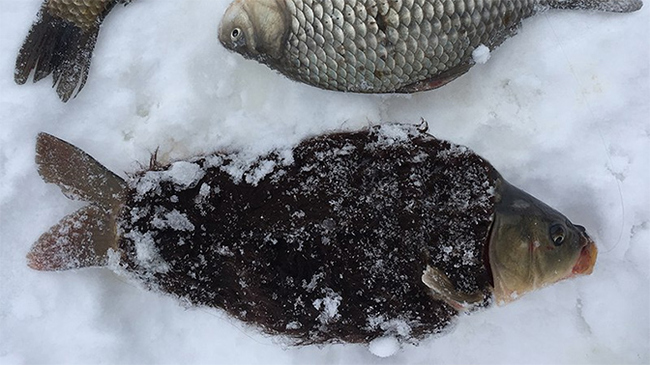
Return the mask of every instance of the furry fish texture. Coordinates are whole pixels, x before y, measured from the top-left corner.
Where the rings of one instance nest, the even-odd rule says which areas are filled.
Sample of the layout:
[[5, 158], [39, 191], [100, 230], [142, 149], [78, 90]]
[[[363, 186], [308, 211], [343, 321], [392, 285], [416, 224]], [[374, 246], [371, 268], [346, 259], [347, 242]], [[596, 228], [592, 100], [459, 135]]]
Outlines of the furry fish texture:
[[597, 250], [584, 229], [529, 195], [507, 183], [488, 162], [464, 147], [439, 140], [411, 126], [385, 125], [358, 132], [338, 133], [311, 138], [294, 147], [251, 158], [238, 153], [217, 153], [139, 172], [126, 182], [107, 170], [98, 173], [99, 163], [80, 150], [52, 136], [41, 134], [36, 147], [39, 171], [46, 181], [57, 183], [69, 194], [91, 202], [87, 207], [67, 217], [40, 238], [28, 255], [30, 266], [44, 271], [107, 265], [154, 290], [173, 295], [188, 304], [218, 308], [269, 333], [286, 336], [298, 344], [341, 342], [366, 343], [389, 335], [403, 342], [414, 342], [445, 329], [459, 312], [478, 309], [495, 302], [508, 302], [516, 296], [572, 276], [591, 273]]
[[580, 9], [625, 12], [638, 10], [642, 5], [641, 0], [567, 0], [496, 0], [492, 1], [460, 0], [235, 0], [226, 11], [220, 25], [219, 39], [226, 48], [263, 63], [292, 79], [325, 89], [365, 93], [414, 92], [433, 89], [442, 86], [467, 72], [475, 62], [471, 53], [478, 47], [483, 46], [493, 50], [509, 37], [514, 35], [522, 20], [545, 8]]

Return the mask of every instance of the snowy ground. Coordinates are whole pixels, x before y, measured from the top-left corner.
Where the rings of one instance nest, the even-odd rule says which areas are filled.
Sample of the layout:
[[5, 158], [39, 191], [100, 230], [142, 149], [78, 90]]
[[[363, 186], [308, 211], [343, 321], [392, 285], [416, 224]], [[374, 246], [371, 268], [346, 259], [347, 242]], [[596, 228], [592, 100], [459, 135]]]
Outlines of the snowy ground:
[[[12, 80], [15, 55], [40, 5], [40, 0], [0, 0], [0, 309], [0, 364], [70, 363], [149, 364], [199, 363], [294, 364], [412, 363], [650, 363], [650, 3], [634, 15], [552, 11], [525, 21], [520, 33], [492, 54], [488, 63], [475, 66], [469, 74], [440, 90], [407, 96], [349, 95], [324, 91], [290, 81], [260, 65], [225, 51], [217, 41], [217, 26], [228, 0], [141, 0], [115, 9], [104, 25], [94, 57], [89, 82], [79, 97], [66, 104], [61, 103], [47, 81], [18, 87]], [[493, 163], [505, 177], [586, 227], [601, 249], [594, 274], [549, 287], [508, 305], [461, 318], [449, 334], [404, 348], [390, 358], [378, 358], [361, 345], [287, 348], [213, 309], [181, 307], [173, 298], [142, 290], [105, 269], [58, 273], [35, 272], [27, 268], [24, 256], [40, 234], [81, 204], [67, 200], [55, 186], [43, 183], [36, 172], [33, 153], [36, 133], [44, 130], [80, 146], [118, 174], [136, 170], [158, 146], [163, 160], [179, 159], [225, 147], [262, 151], [326, 131], [356, 129], [384, 121], [418, 122], [421, 116], [428, 120], [432, 134], [470, 147]]]

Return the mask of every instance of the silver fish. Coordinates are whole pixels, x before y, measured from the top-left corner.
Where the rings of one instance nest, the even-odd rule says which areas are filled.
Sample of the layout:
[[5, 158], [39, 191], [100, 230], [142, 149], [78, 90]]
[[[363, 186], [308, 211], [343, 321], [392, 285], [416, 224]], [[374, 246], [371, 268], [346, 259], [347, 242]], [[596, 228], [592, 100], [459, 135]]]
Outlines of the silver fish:
[[40, 270], [62, 270], [93, 266], [107, 266], [158, 291], [172, 295], [194, 305], [222, 308], [234, 317], [262, 328], [266, 332], [291, 338], [299, 344], [338, 342], [366, 343], [388, 334], [411, 343], [443, 330], [459, 312], [472, 311], [495, 303], [507, 303], [530, 291], [573, 276], [591, 274], [598, 251], [583, 227], [571, 223], [565, 216], [506, 182], [489, 163], [465, 147], [438, 140], [413, 126], [385, 125], [358, 132], [336, 133], [309, 138], [294, 147], [247, 159], [237, 153], [217, 153], [161, 166], [156, 164], [124, 181], [81, 150], [49, 134], [38, 135], [36, 159], [40, 175], [48, 182], [56, 183], [69, 198], [84, 200], [89, 204], [66, 217], [39, 238], [27, 256], [30, 267]]
[[325, 89], [364, 93], [416, 92], [440, 87], [467, 72], [474, 63], [472, 53], [481, 45], [493, 50], [514, 33], [524, 19], [546, 8], [571, 9], [587, 9], [616, 12], [632, 12], [642, 7], [642, 0], [235, 0], [226, 11], [220, 24], [219, 39], [225, 47], [246, 57], [263, 63], [294, 80]]
[[14, 74], [14, 79], [17, 84], [24, 84], [33, 72], [34, 83], [52, 74], [53, 84], [61, 100], [65, 102], [77, 94], [84, 86], [87, 79], [93, 52], [101, 24], [110, 11], [119, 3], [126, 4], [133, 0], [45, 0], [17, 56]]

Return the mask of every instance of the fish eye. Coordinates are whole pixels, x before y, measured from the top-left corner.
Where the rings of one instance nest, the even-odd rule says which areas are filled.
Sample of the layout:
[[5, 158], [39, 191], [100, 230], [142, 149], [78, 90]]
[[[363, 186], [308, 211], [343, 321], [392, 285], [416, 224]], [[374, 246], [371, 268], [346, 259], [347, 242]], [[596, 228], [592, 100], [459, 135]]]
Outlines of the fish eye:
[[231, 32], [231, 37], [232, 41], [236, 41], [241, 37], [242, 33], [241, 29], [239, 28], [234, 28]]
[[549, 235], [555, 246], [559, 246], [564, 242], [565, 236], [565, 230], [562, 224], [557, 223], [550, 226], [549, 231]]

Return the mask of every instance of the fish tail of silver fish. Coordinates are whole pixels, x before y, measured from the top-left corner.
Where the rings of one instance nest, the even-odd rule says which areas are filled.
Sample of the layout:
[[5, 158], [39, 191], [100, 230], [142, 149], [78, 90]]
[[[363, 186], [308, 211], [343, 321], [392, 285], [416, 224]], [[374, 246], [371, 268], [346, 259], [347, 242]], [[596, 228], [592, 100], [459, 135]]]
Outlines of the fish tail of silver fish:
[[37, 270], [55, 271], [94, 266], [105, 266], [108, 261], [109, 249], [117, 247], [117, 235], [116, 216], [121, 208], [127, 186], [124, 180], [110, 171], [85, 152], [67, 142], [45, 133], [40, 133], [37, 138], [35, 159], [38, 166], [38, 171], [44, 181], [56, 184], [69, 199], [87, 201], [89, 204], [63, 218], [47, 232], [40, 236], [27, 255], [28, 265]]
[[578, 10], [592, 10], [610, 12], [625, 13], [637, 11], [643, 6], [642, 0], [543, 0], [541, 3], [551, 8], [557, 9]]
[[80, 2], [72, 2], [61, 0], [45, 0], [17, 56], [14, 74], [14, 79], [17, 84], [24, 84], [33, 72], [34, 83], [52, 74], [53, 76], [53, 86], [61, 100], [65, 102], [77, 95], [84, 86], [86, 82], [97, 37], [100, 27], [105, 17], [117, 3], [127, 3], [131, 0], [95, 0]]

